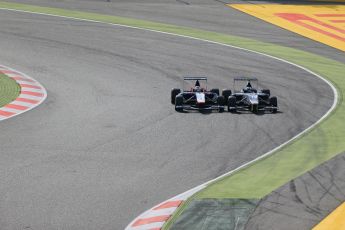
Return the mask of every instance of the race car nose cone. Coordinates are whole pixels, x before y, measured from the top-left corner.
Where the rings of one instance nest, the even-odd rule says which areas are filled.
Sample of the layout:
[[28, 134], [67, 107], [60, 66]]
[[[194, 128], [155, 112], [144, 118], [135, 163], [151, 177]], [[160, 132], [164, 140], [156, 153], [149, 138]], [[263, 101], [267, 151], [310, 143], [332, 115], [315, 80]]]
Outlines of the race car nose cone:
[[196, 93], [196, 97], [197, 101], [198, 104], [203, 103], [205, 103], [205, 94], [203, 93]]
[[258, 95], [256, 94], [252, 94], [250, 95], [249, 96], [249, 100], [251, 104], [258, 104]]

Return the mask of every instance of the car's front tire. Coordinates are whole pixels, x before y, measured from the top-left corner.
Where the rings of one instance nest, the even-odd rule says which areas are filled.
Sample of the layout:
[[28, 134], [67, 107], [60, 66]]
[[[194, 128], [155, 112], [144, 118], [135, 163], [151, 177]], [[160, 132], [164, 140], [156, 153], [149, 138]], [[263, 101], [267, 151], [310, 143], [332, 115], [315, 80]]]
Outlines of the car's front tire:
[[175, 97], [175, 110], [178, 112], [182, 112], [183, 110], [182, 105], [183, 107], [183, 96], [179, 95]]
[[232, 95], [232, 91], [229, 89], [223, 89], [222, 92], [222, 96], [223, 96], [225, 100], [225, 104], [227, 104], [228, 100], [228, 98]]
[[256, 114], [257, 112], [258, 114], [258, 104], [253, 104], [251, 106], [252, 108], [252, 112]]
[[218, 96], [217, 101], [218, 106], [220, 106], [219, 110], [220, 114], [222, 112], [224, 112], [224, 110], [225, 100], [223, 96]]
[[270, 100], [270, 104], [272, 107], [276, 107], [272, 109], [272, 113], [276, 113], [277, 111], [278, 104], [277, 101], [277, 97], [271, 97]]
[[228, 112], [235, 113], [237, 111], [236, 106], [236, 97], [234, 96], [230, 96], [228, 99]]

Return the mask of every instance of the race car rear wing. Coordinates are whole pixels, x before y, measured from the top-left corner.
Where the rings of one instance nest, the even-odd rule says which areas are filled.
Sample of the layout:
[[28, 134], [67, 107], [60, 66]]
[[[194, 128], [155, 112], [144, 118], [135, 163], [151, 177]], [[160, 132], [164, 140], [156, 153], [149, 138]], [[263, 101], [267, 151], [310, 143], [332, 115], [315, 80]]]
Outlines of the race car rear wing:
[[258, 81], [258, 79], [256, 78], [240, 77], [236, 78], [234, 78], [234, 81]]
[[[202, 85], [201, 87], [207, 90], [207, 77], [190, 77], [186, 76], [188, 77], [184, 77], [183, 88], [186, 89], [185, 85], [187, 82], [188, 81], [194, 81], [195, 83], [195, 87], [196, 85], [197, 83], [199, 87], [200, 86], [200, 82], [198, 81], [203, 81]], [[194, 86], [194, 82], [193, 84], [192, 88]]]
[[233, 84], [233, 88], [234, 92], [238, 91], [237, 87], [239, 86], [235, 83], [238, 82], [240, 81], [241, 82], [245, 81], [248, 82], [248, 83], [253, 81], [255, 85], [254, 84], [254, 88], [258, 88], [258, 79], [253, 77], [252, 78], [248, 77], [236, 77], [238, 78], [234, 78]]
[[184, 80], [191, 80], [195, 81], [198, 80], [202, 80], [207, 81], [207, 77], [184, 77]]

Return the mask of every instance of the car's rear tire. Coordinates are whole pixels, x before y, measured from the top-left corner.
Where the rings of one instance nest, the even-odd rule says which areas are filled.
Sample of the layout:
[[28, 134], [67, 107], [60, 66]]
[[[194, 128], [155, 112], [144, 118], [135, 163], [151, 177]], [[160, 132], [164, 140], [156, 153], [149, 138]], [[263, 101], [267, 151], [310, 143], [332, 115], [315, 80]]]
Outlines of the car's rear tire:
[[181, 107], [177, 107], [179, 106], [183, 106], [183, 96], [179, 95], [175, 97], [175, 110], [178, 112], [182, 112], [183, 110], [183, 108]]
[[222, 96], [223, 96], [225, 100], [225, 104], [227, 104], [228, 100], [228, 98], [232, 95], [232, 91], [229, 89], [223, 89], [222, 92]]
[[272, 107], [276, 107], [272, 109], [272, 113], [276, 113], [277, 111], [278, 104], [277, 99], [277, 97], [271, 97], [270, 100], [270, 104]]
[[228, 104], [227, 102], [228, 106], [228, 112], [229, 112], [233, 113], [237, 111], [236, 106], [236, 97], [234, 96], [230, 96], [228, 99]]
[[261, 92], [268, 95], [269, 98], [270, 95], [270, 90], [268, 89], [263, 89]]
[[216, 94], [219, 96], [220, 95], [219, 92], [220, 92], [218, 88], [214, 88], [209, 91]]
[[181, 90], [176, 88], [173, 88], [171, 91], [171, 103], [174, 104], [175, 104], [175, 99], [177, 95], [181, 92]]
[[218, 96], [217, 100], [217, 104], [222, 107], [219, 108], [219, 112], [224, 112], [224, 110], [225, 100], [223, 96]]

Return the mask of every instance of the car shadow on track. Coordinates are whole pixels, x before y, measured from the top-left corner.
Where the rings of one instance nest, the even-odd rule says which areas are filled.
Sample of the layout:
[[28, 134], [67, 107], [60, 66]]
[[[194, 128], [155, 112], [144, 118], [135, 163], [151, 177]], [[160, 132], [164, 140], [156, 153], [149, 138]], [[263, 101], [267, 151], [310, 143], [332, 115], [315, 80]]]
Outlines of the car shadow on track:
[[271, 114], [275, 115], [276, 114], [280, 114], [284, 112], [280, 111], [275, 112], [277, 113], [266, 112], [262, 111], [255, 113], [248, 111], [240, 111], [242, 112], [237, 111], [235, 112], [226, 112], [224, 113], [228, 113], [236, 115], [240, 115], [251, 114], [259, 116], [267, 115]]
[[255, 115], [260, 116], [272, 114], [279, 114], [283, 113], [282, 111], [278, 111], [275, 113], [260, 111], [262, 112], [255, 113], [248, 111], [244, 111], [238, 112], [240, 111], [235, 112], [231, 112], [231, 113], [227, 111], [222, 112], [218, 112], [207, 110], [197, 110], [193, 111], [180, 111], [177, 113], [190, 114], [197, 113], [205, 115], [216, 114], [221, 114], [238, 115], [252, 114]]

